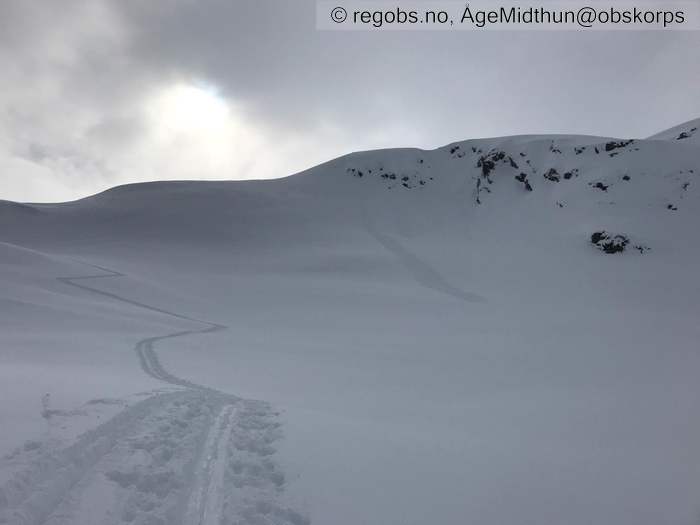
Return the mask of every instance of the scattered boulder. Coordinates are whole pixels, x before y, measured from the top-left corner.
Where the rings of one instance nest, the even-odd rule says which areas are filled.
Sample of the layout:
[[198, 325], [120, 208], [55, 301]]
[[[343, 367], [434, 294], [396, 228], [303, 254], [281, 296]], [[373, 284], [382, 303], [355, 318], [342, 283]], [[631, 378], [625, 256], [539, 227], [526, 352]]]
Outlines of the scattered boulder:
[[513, 169], [518, 169], [518, 166], [514, 159], [504, 151], [500, 150], [492, 150], [485, 155], [481, 155], [477, 163], [477, 167], [481, 168], [482, 177], [486, 179], [489, 184], [492, 184], [493, 182], [490, 176], [495, 169], [498, 163], [508, 164]]
[[590, 186], [596, 189], [598, 189], [602, 191], [607, 192], [609, 186], [604, 184], [601, 182], [598, 182], [594, 183], [589, 183]]
[[515, 179], [520, 182], [524, 185], [526, 190], [531, 192], [533, 189], [527, 178], [526, 174], [521, 172], [519, 175], [515, 176]]
[[630, 242], [628, 237], [620, 234], [611, 234], [603, 230], [603, 231], [594, 232], [591, 236], [590, 241], [595, 247], [607, 254], [623, 253]]
[[553, 182], [560, 182], [560, 177], [556, 169], [552, 168], [551, 167], [543, 176], [544, 178]]
[[451, 154], [453, 158], [462, 158], [465, 156], [465, 152], [462, 150], [460, 146], [452, 146], [450, 149], [450, 154]]
[[625, 140], [621, 141], [612, 141], [605, 144], [605, 151], [608, 152], [612, 151], [616, 149], [623, 148], [633, 143], [635, 141], [633, 140], [629, 140], [623, 141]]
[[488, 180], [490, 173], [494, 170], [496, 166], [496, 162], [502, 161], [506, 156], [505, 152], [501, 151], [493, 151], [488, 154], [479, 158], [477, 165], [478, 168], [479, 166], [482, 170], [482, 176]]
[[[411, 189], [427, 185], [426, 178], [420, 176], [419, 172], [413, 171], [398, 173], [385, 170], [383, 166], [372, 168], [362, 167], [362, 169], [351, 167], [347, 168], [346, 172], [356, 178], [371, 178], [376, 177], [385, 181], [391, 184], [386, 188], [391, 190], [394, 186], [391, 183], [395, 182], [408, 189]], [[433, 177], [429, 177], [429, 180], [433, 181]]]
[[675, 139], [677, 140], [683, 140], [692, 137], [697, 130], [699, 128], [695, 127], [689, 130], [690, 131], [683, 132]]

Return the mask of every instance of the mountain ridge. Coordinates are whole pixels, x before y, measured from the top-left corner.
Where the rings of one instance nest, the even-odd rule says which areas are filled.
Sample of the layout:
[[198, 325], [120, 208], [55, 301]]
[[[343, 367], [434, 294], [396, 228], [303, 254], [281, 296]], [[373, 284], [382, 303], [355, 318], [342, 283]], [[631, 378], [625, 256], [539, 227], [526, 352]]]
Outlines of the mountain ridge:
[[[595, 146], [603, 146], [607, 143], [630, 140], [637, 142], [654, 141], [661, 141], [693, 146], [699, 143], [700, 133], [695, 134], [700, 124], [700, 118], [693, 119], [643, 139], [627, 139], [594, 135], [546, 134], [527, 134], [469, 139], [454, 142], [432, 149], [424, 149], [407, 147], [357, 151], [349, 153], [299, 172], [276, 179], [262, 180], [159, 180], [121, 184], [88, 196], [70, 201], [51, 203], [18, 202], [0, 199], [0, 206], [7, 206], [11, 203], [37, 208], [56, 205], [76, 203], [105, 195], [152, 189], [158, 185], [175, 187], [176, 186], [198, 184], [202, 185], [228, 183], [242, 184], [249, 183], [263, 184], [298, 176], [321, 170], [327, 167], [358, 157], [401, 154], [407, 152], [413, 152], [426, 155], [456, 148], [464, 148], [491, 149], [511, 144], [526, 145], [548, 141], [553, 141], [566, 144], [573, 143], [580, 147]], [[685, 140], [677, 138], [683, 133], [689, 134]]]

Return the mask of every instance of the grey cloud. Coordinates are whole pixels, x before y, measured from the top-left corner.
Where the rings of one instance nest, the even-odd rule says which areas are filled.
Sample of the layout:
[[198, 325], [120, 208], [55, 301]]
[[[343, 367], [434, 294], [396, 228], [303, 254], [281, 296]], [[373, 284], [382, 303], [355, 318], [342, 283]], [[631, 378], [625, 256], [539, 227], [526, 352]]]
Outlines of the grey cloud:
[[[310, 0], [229, 0], [144, 2], [139, 0], [8, 0], [0, 5], [0, 63], [6, 75], [0, 101], [0, 156], [33, 149], [32, 162], [47, 163], [52, 151], [69, 151], [93, 168], [83, 175], [76, 160], [67, 171], [60, 162], [49, 166], [55, 177], [76, 188], [92, 191], [96, 184], [113, 184], [140, 179], [140, 173], [120, 173], [113, 160], [144, 139], [144, 125], [138, 106], [154, 88], [179, 81], [208, 81], [260, 128], [275, 137], [308, 137], [311, 143], [323, 137], [331, 144], [308, 158], [310, 163], [348, 148], [386, 146], [434, 146], [468, 137], [536, 132], [585, 133], [640, 137], [700, 115], [700, 101], [695, 93], [700, 76], [700, 32], [618, 32], [606, 33], [498, 32], [486, 33], [350, 32], [318, 32], [315, 28], [315, 3]], [[328, 127], [339, 131], [327, 138]], [[236, 179], [236, 173], [220, 176]]]

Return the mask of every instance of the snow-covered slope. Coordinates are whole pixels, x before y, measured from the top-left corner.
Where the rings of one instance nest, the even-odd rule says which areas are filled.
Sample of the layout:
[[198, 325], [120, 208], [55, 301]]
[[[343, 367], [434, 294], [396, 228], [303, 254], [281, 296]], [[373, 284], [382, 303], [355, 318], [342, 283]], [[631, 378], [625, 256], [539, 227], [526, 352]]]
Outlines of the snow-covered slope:
[[[408, 149], [354, 153], [282, 180], [249, 182], [163, 182], [123, 186], [77, 202], [49, 205], [0, 203], [0, 233], [2, 421], [15, 430], [0, 436], [5, 452], [20, 447], [4, 461], [0, 513], [11, 523], [217, 523], [273, 523], [394, 524], [531, 523], [694, 524], [700, 487], [700, 422], [694, 417], [699, 399], [700, 243], [700, 150], [694, 137], [674, 140], [695, 126], [692, 122], [645, 140], [574, 136], [526, 136], [471, 140], [431, 151]], [[40, 398], [51, 391], [50, 417], [42, 420]]]
[[649, 138], [651, 140], [662, 140], [683, 141], [687, 143], [695, 145], [700, 144], [700, 134], [698, 131], [700, 128], [700, 119], [695, 119], [669, 129], [660, 133], [656, 134]]

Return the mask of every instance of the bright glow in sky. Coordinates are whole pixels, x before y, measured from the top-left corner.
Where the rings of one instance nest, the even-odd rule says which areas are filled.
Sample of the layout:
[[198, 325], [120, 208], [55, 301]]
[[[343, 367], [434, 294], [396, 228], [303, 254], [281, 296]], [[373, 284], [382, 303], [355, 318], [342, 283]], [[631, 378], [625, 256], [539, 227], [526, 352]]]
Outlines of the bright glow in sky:
[[162, 128], [162, 133], [192, 133], [200, 135], [220, 136], [230, 123], [231, 113], [230, 109], [226, 102], [217, 95], [213, 89], [184, 84], [179, 84], [166, 89], [151, 103], [152, 116]]
[[577, 133], [640, 138], [700, 116], [700, 101], [694, 88], [700, 81], [700, 68], [687, 66], [700, 61], [700, 31], [541, 32], [431, 33], [318, 32], [314, 27], [314, 0], [244, 2], [136, 2], [105, 0], [0, 1], [0, 199], [52, 202], [82, 197], [121, 184], [153, 180], [198, 179], [241, 179], [283, 177], [351, 151], [391, 147], [437, 147], [457, 140], [525, 133]]
[[242, 168], [246, 158], [254, 154], [261, 143], [260, 133], [226, 100], [218, 96], [214, 89], [190, 84], [180, 83], [163, 88], [146, 100], [144, 111], [146, 116], [149, 152], [144, 150], [143, 154], [158, 157], [156, 165], [168, 165], [168, 178], [205, 178], [218, 171], [233, 178], [236, 171]]

